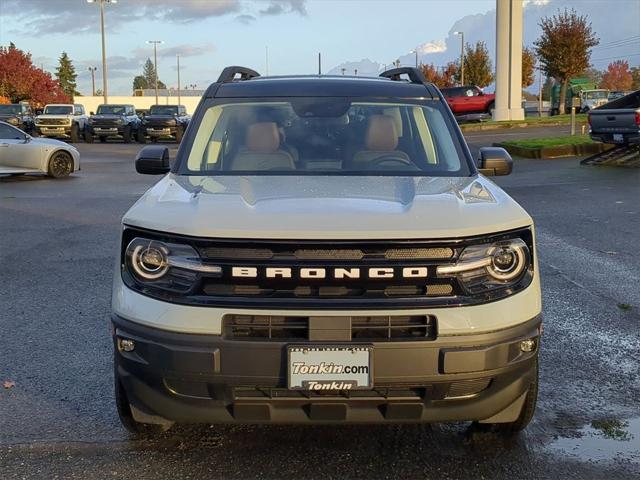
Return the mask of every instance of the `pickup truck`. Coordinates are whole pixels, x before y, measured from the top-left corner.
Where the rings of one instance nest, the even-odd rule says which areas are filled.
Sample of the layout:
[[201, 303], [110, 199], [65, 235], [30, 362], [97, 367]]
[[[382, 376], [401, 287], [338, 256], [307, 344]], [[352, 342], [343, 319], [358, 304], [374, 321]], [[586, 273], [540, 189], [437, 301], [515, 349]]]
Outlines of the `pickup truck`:
[[623, 145], [635, 144], [636, 145], [640, 144], [640, 89], [630, 94], [601, 106], [589, 112], [588, 119], [590, 129], [589, 132], [592, 139], [604, 143]]
[[495, 94], [484, 93], [478, 86], [463, 86], [461, 87], [443, 88], [441, 91], [445, 98], [454, 115], [459, 116], [470, 114], [485, 113], [490, 114], [495, 105]]
[[180, 143], [188, 125], [191, 119], [190, 115], [187, 114], [186, 109], [183, 105], [151, 105], [149, 113], [144, 116], [137, 138], [140, 143], [146, 143], [146, 136], [150, 137], [153, 142], [159, 138], [171, 136], [175, 138], [176, 143]]
[[97, 113], [89, 118], [84, 137], [87, 143], [93, 143], [96, 136], [102, 144], [109, 137], [121, 136], [125, 144], [129, 143], [137, 136], [141, 121], [137, 114], [134, 106], [129, 104], [103, 104], [98, 106]]
[[36, 129], [41, 136], [50, 137], [69, 137], [72, 143], [78, 142], [86, 127], [88, 119], [83, 105], [77, 104], [50, 104], [45, 106], [43, 114], [37, 116], [35, 121]]

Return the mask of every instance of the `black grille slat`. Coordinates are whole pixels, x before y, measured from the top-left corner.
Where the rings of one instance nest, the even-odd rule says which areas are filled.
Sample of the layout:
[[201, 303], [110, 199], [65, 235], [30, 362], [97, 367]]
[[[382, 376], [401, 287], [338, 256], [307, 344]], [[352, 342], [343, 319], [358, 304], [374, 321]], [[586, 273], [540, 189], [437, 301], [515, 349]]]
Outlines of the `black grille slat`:
[[[416, 315], [414, 316], [363, 316], [343, 317], [350, 323], [344, 324], [347, 331], [350, 325], [352, 340], [366, 341], [381, 340], [435, 340], [437, 332], [435, 316]], [[223, 317], [223, 328], [224, 334], [228, 339], [243, 340], [270, 340], [301, 339], [308, 340], [310, 336], [309, 317], [293, 316], [245, 315], [228, 314]]]

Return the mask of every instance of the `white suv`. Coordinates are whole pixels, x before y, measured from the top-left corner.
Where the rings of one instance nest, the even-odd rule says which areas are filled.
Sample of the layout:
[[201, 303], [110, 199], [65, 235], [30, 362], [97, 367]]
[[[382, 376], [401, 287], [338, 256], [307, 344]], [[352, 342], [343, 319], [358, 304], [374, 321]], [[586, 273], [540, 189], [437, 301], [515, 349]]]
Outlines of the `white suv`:
[[38, 132], [41, 136], [50, 137], [68, 137], [73, 143], [77, 143], [84, 133], [88, 119], [83, 105], [79, 104], [47, 104], [42, 114], [37, 116], [35, 120], [35, 125]]
[[485, 176], [510, 174], [512, 163], [504, 149], [484, 148], [475, 164], [443, 95], [414, 68], [387, 70], [380, 78], [344, 77], [261, 77], [250, 69], [229, 66], [203, 96], [173, 163], [165, 146], [144, 147], [135, 162], [138, 173], [167, 174], [125, 214], [113, 291], [113, 329], [116, 397], [121, 421], [131, 431], [168, 428], [175, 422], [234, 423], [366, 423], [468, 421], [484, 423], [506, 433], [523, 429], [533, 416], [538, 388], [538, 355], [541, 330], [541, 294], [532, 218], [512, 199]]

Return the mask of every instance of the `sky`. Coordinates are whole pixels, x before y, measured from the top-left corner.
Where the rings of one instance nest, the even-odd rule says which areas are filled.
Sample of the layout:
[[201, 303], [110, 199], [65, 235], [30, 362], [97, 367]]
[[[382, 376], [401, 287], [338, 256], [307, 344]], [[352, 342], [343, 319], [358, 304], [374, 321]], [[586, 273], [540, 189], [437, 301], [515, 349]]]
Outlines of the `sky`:
[[[191, 85], [204, 88], [214, 81], [226, 65], [244, 65], [266, 73], [268, 48], [268, 74], [317, 73], [318, 52], [322, 53], [323, 72], [340, 73], [343, 67], [350, 75], [357, 68], [360, 74], [375, 74], [398, 58], [404, 65], [414, 65], [416, 48], [421, 62], [443, 65], [460, 55], [460, 38], [452, 33], [462, 29], [468, 42], [485, 41], [493, 58], [495, 47], [495, 0], [120, 0], [105, 7], [110, 95], [129, 95], [134, 75], [141, 74], [143, 64], [154, 52], [146, 40], [163, 40], [158, 49], [158, 78], [171, 87], [177, 87], [176, 54], [180, 54], [182, 86]], [[99, 7], [84, 0], [0, 0], [0, 46], [14, 42], [17, 47], [30, 52], [35, 63], [52, 72], [62, 51], [66, 51], [76, 66], [80, 93], [91, 94], [90, 66], [99, 67], [96, 76], [97, 89], [102, 85]], [[594, 66], [603, 70], [610, 61], [620, 58], [628, 60], [631, 65], [640, 65], [640, 0], [524, 0], [524, 45], [530, 45], [539, 35], [538, 19], [568, 7], [588, 16], [601, 43], [592, 53]]]

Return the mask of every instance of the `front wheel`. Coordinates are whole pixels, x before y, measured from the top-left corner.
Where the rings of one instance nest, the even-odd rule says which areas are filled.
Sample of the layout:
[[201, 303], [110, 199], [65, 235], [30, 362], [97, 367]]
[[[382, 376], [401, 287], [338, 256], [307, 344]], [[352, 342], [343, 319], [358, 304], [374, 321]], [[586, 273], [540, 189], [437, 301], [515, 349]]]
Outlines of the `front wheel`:
[[131, 143], [131, 125], [130, 127], [129, 125], [124, 127], [123, 132], [122, 134], [124, 143]]
[[495, 103], [496, 102], [492, 101], [487, 106], [486, 112], [485, 113], [491, 114], [492, 112], [495, 108]]
[[136, 136], [137, 142], [141, 144], [145, 144], [146, 142], [146, 138], [144, 129], [141, 126], [137, 131]]
[[79, 126], [77, 124], [73, 124], [71, 128], [70, 135], [70, 139], [72, 143], [77, 143], [79, 142], [80, 134]]
[[87, 129], [84, 134], [84, 139], [86, 143], [93, 143], [94, 141], [94, 137], [92, 133]]
[[73, 159], [68, 153], [63, 151], [58, 151], [60, 152], [55, 152], [49, 161], [48, 170], [48, 176], [55, 178], [62, 178], [68, 176], [72, 173], [73, 169]]

